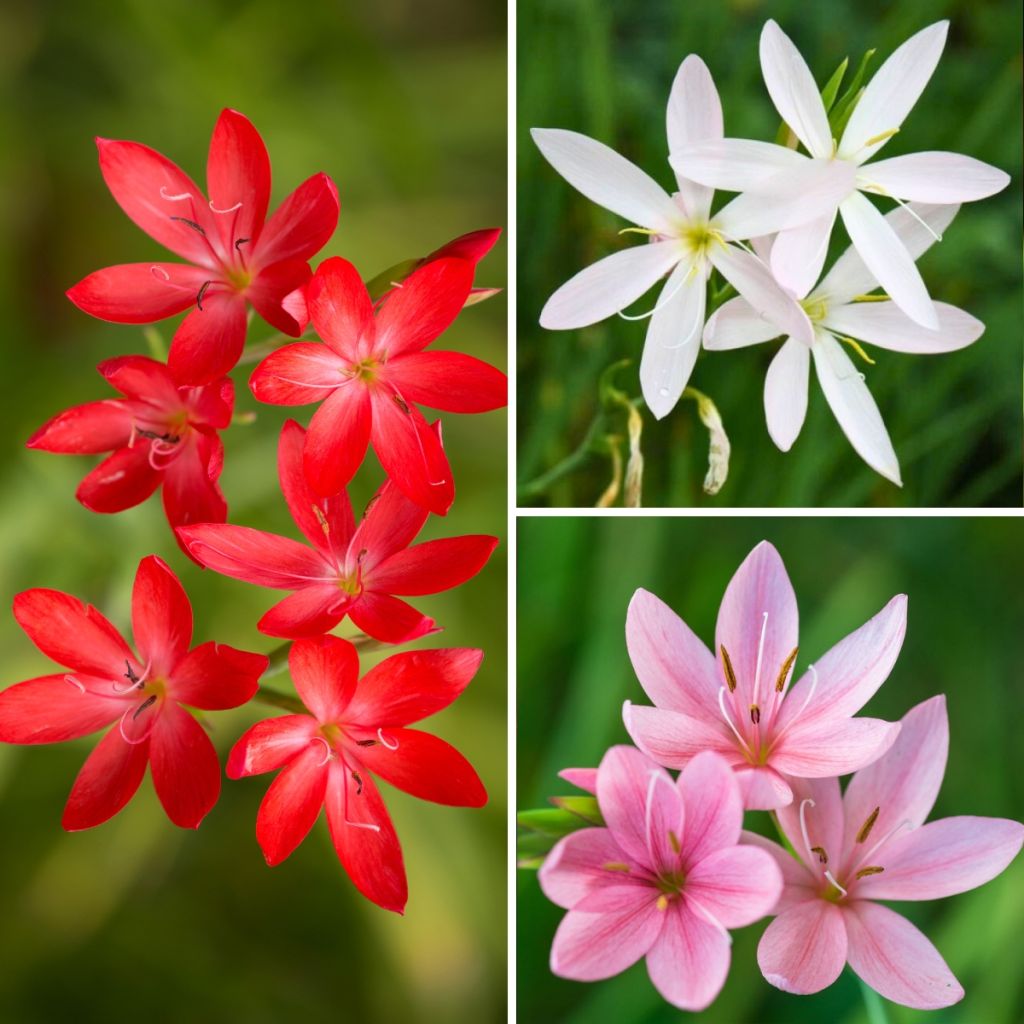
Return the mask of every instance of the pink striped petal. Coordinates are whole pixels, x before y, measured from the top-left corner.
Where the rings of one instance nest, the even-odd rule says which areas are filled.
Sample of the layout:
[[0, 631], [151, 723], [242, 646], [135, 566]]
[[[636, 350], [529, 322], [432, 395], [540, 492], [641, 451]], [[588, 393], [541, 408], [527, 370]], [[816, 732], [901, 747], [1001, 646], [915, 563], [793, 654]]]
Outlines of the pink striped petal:
[[807, 869], [779, 844], [758, 834], [744, 830], [741, 834], [741, 842], [746, 845], [757, 847], [771, 855], [780, 871], [782, 879], [782, 890], [773, 912], [778, 915], [793, 906], [816, 897], [818, 890], [817, 879], [809, 873]]
[[727, 929], [745, 926], [772, 912], [781, 894], [783, 882], [782, 874], [773, 857], [765, 851], [748, 845], [721, 849], [700, 860], [687, 873], [684, 894], [687, 899], [692, 899]]
[[652, 865], [659, 872], [671, 872], [677, 869], [680, 862], [681, 842], [685, 827], [684, 803], [678, 788], [667, 773], [659, 772], [652, 776], [648, 792], [645, 820], [646, 842]]
[[[571, 909], [598, 887], [613, 882], [621, 869], [620, 865], [631, 866], [624, 859], [623, 852], [607, 828], [586, 828], [572, 833], [560, 840], [548, 855], [538, 873], [538, 881], [545, 896], [559, 907]], [[617, 870], [605, 865], [614, 865]]]
[[849, 774], [869, 764], [890, 748], [899, 732], [899, 724], [861, 717], [842, 720], [829, 720], [804, 724], [799, 722], [787, 731], [770, 754], [769, 761], [776, 770], [788, 775], [809, 778], [816, 778]]
[[648, 974], [657, 991], [673, 1006], [695, 1012], [705, 1009], [720, 992], [728, 972], [731, 954], [728, 936], [697, 914], [685, 902], [672, 904], [663, 914], [665, 920], [660, 934], [647, 955]]
[[[824, 876], [824, 871], [829, 870], [834, 874], [839, 871], [844, 844], [844, 813], [838, 777], [800, 778], [790, 780], [793, 797], [792, 802], [778, 811], [778, 821], [786, 837], [799, 857], [804, 868], [820, 885]], [[809, 842], [805, 843], [801, 823], [801, 806]]]
[[[311, 715], [293, 714], [261, 721], [249, 728], [235, 744], [230, 753], [227, 768], [227, 775], [233, 779], [274, 771], [294, 758], [313, 741], [319, 730], [318, 723]], [[318, 742], [314, 745], [323, 753], [324, 745]]]
[[559, 777], [580, 789], [592, 794], [596, 794], [597, 774], [596, 769], [578, 768], [568, 768], [562, 770], [558, 773]]
[[326, 753], [322, 744], [315, 744], [302, 751], [286, 766], [269, 787], [260, 805], [256, 826], [257, 839], [269, 866], [274, 866], [285, 860], [300, 844], [314, 825], [323, 806], [329, 773], [326, 762]]
[[734, 771], [739, 785], [744, 807], [751, 810], [776, 810], [789, 804], [793, 798], [792, 790], [786, 780], [769, 766], [756, 766], [740, 765]]
[[739, 787], [734, 775], [726, 762], [713, 752], [698, 754], [683, 770], [676, 782], [684, 803], [684, 826], [680, 854], [681, 863], [686, 866], [698, 863], [707, 856], [721, 849], [735, 846], [741, 832], [743, 809]]
[[551, 970], [556, 976], [581, 981], [595, 981], [611, 977], [623, 971], [647, 954], [660, 934], [664, 920], [664, 913], [656, 910], [652, 890], [646, 890], [650, 895], [629, 910], [615, 914], [569, 911], [560, 923], [554, 938], [550, 961]]
[[840, 976], [847, 957], [847, 937], [843, 914], [836, 905], [822, 899], [811, 899], [783, 911], [765, 930], [758, 947], [758, 963], [765, 980], [782, 991], [800, 995], [816, 993], [828, 987]]
[[642, 753], [634, 748], [620, 745], [610, 748], [603, 757], [598, 769], [597, 799], [604, 819], [617, 843], [628, 856], [644, 866], [651, 867], [651, 856], [648, 845], [647, 818], [648, 793], [652, 783], [652, 777], [664, 772]]
[[672, 769], [683, 768], [695, 755], [707, 750], [713, 750], [732, 757], [736, 756], [736, 742], [723, 725], [714, 724], [676, 712], [634, 705], [627, 701], [623, 709], [623, 723], [632, 740], [642, 751], [659, 764]]

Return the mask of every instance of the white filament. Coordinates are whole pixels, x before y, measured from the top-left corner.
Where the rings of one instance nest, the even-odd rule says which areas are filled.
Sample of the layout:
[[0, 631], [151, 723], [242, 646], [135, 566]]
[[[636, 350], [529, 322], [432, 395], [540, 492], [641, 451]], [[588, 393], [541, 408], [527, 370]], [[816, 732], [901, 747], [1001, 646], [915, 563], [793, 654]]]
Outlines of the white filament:
[[186, 192], [179, 194], [172, 194], [168, 193], [165, 186], [161, 185], [159, 191], [162, 198], [169, 201], [181, 201], [194, 199], [190, 192]]
[[803, 839], [808, 856], [809, 864], [813, 863], [814, 857], [812, 851], [808, 832], [806, 824], [806, 808], [809, 804], [812, 808], [816, 806], [815, 801], [810, 798], [806, 798], [801, 803], [799, 810], [799, 822]]
[[323, 759], [318, 763], [316, 767], [321, 767], [333, 759], [333, 752], [331, 747], [326, 738], [319, 736], [315, 736], [313, 739], [322, 743], [325, 748], [325, 754]]
[[243, 204], [240, 200], [232, 206], [225, 209], [220, 209], [215, 206], [211, 199], [208, 204], [211, 211], [217, 214], [225, 214], [232, 213], [242, 208]]
[[378, 741], [388, 749], [393, 751], [399, 749], [399, 742], [395, 739], [392, 744], [386, 739], [383, 733], [382, 728], [378, 728], [377, 733]]
[[726, 723], [749, 756], [751, 756], [751, 752], [749, 747], [731, 720], [726, 710], [724, 700], [724, 695], [726, 691], [726, 687], [722, 686], [719, 691], [718, 701], [721, 713]]
[[764, 646], [765, 642], [768, 614], [766, 611], [763, 615], [763, 620], [759, 643], [758, 650], [753, 691], [753, 704], [758, 704], [759, 686], [762, 664]]
[[872, 847], [867, 852], [858, 863], [858, 867], [868, 861], [874, 853], [877, 850], [890, 839], [897, 832], [903, 828], [914, 828], [910, 820], [904, 819], [887, 833]]
[[66, 674], [64, 677], [64, 681], [80, 690], [80, 692], [84, 694], [87, 692], [85, 686], [77, 678], [70, 674]]
[[825, 870], [824, 875], [829, 882], [845, 896], [848, 894], [847, 890], [837, 882], [830, 870]]
[[703, 918], [720, 932], [726, 939], [731, 946], [732, 938], [730, 934], [714, 914], [705, 907], [699, 901], [695, 900], [688, 891], [685, 895], [686, 902], [698, 915]]
[[617, 314], [620, 318], [629, 321], [637, 321], [650, 318], [658, 311], [668, 305], [687, 282], [689, 275], [684, 275], [676, 286], [671, 291], [669, 295], [659, 300], [653, 308], [648, 312], [636, 315], [628, 315], [619, 310]]

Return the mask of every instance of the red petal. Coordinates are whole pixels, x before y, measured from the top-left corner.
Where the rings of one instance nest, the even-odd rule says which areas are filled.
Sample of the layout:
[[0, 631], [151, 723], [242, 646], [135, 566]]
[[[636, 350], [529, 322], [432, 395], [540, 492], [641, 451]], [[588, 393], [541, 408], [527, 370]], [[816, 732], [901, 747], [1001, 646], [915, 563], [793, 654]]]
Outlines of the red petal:
[[82, 480], [76, 492], [76, 497], [86, 508], [99, 513], [116, 513], [135, 506], [146, 500], [161, 483], [162, 473], [154, 469], [149, 461], [150, 442], [146, 440], [137, 440], [133, 447], [121, 448], [99, 464]]
[[289, 654], [289, 671], [299, 695], [314, 716], [323, 724], [340, 721], [356, 688], [359, 672], [359, 659], [355, 648], [350, 642], [334, 636], [322, 636], [315, 639], [297, 640], [291, 647]]
[[394, 553], [408, 546], [421, 529], [429, 515], [428, 511], [405, 496], [392, 481], [386, 480], [368, 505], [352, 541], [353, 551], [367, 551], [362, 562], [364, 574], [371, 572], [374, 567]]
[[454, 484], [450, 467], [439, 438], [426, 422], [419, 410], [382, 391], [373, 391], [372, 438], [375, 451], [387, 474], [410, 500], [439, 515], [445, 515], [454, 498]]
[[123, 697], [106, 696], [90, 691], [84, 692], [62, 673], [38, 678], [13, 685], [0, 694], [0, 742], [23, 744], [36, 744], [60, 742], [86, 736], [110, 724], [122, 715], [128, 706]]
[[399, 653], [387, 658], [373, 668], [364, 676], [346, 713], [346, 720], [379, 726], [402, 726], [430, 716], [452, 703], [472, 680], [483, 658], [483, 652], [478, 649], [452, 648]]
[[193, 435], [186, 443], [186, 447], [169, 465], [164, 475], [163, 498], [165, 512], [172, 529], [196, 523], [222, 524], [227, 518], [228, 508], [221, 489], [211, 476], [219, 472], [223, 455], [222, 443], [218, 439]]
[[437, 593], [459, 585], [476, 575], [485, 565], [498, 543], [495, 537], [470, 535], [429, 541], [398, 552], [376, 567], [365, 581], [366, 587], [387, 593], [411, 596]]
[[298, 405], [318, 403], [329, 397], [347, 381], [341, 372], [344, 366], [339, 357], [324, 344], [317, 342], [300, 342], [286, 345], [272, 352], [258, 364], [250, 377], [249, 384], [254, 396], [261, 402], [277, 405]]
[[284, 200], [267, 223], [254, 250], [254, 260], [257, 266], [264, 267], [288, 259], [308, 260], [325, 245], [333, 233], [337, 224], [339, 209], [337, 190], [332, 180], [321, 172], [308, 179]]
[[290, 336], [299, 337], [309, 319], [303, 314], [301, 318], [295, 316], [292, 303], [285, 304], [286, 299], [304, 286], [311, 278], [310, 266], [304, 260], [292, 259], [278, 262], [261, 270], [244, 294], [261, 317], [278, 330]]
[[14, 616], [31, 641], [46, 655], [61, 665], [105, 678], [122, 679], [126, 670], [125, 661], [138, 665], [134, 655], [114, 626], [94, 607], [85, 605], [75, 597], [56, 590], [38, 588], [19, 593], [14, 599], [13, 608]]
[[295, 757], [271, 784], [259, 808], [256, 827], [257, 839], [269, 866], [275, 866], [287, 858], [299, 845], [314, 825], [324, 802], [328, 777], [324, 744], [315, 744]]
[[117, 398], [80, 405], [67, 410], [52, 418], [31, 436], [26, 447], [50, 452], [85, 454], [109, 451], [126, 446], [131, 435], [132, 416], [123, 401]]
[[215, 214], [213, 218], [221, 229], [220, 234], [229, 252], [239, 238], [246, 239], [255, 244], [266, 216], [271, 184], [270, 161], [264, 144], [257, 130], [245, 116], [231, 109], [226, 109], [220, 114], [211, 139], [207, 165], [207, 184], [210, 202], [215, 209], [227, 211], [241, 203], [237, 211]]
[[[385, 735], [388, 744], [381, 742], [359, 749], [359, 757], [366, 766], [384, 780], [415, 797], [451, 806], [482, 807], [487, 801], [487, 793], [474, 768], [456, 749], [436, 736], [416, 730], [390, 727]], [[397, 741], [398, 749], [389, 749], [394, 746]]]
[[[125, 213], [145, 232], [176, 254], [201, 266], [214, 266], [217, 261], [210, 244], [216, 240], [216, 227], [206, 201], [198, 187], [183, 171], [165, 157], [148, 147], [135, 142], [97, 139], [101, 172], [110, 191]], [[186, 219], [201, 228], [205, 235], [188, 224]], [[192, 198], [170, 199], [165, 197], [187, 195]]]
[[449, 257], [467, 260], [475, 264], [479, 262], [495, 245], [501, 234], [501, 228], [481, 229], [460, 236], [436, 250], [427, 257], [427, 261], [435, 260]]
[[[227, 766], [227, 775], [233, 779], [274, 771], [291, 760], [307, 746], [319, 732], [318, 724], [310, 715], [296, 714], [263, 720], [250, 727], [235, 744], [230, 753]], [[317, 742], [316, 747], [323, 753], [323, 745]]]
[[179, 411], [183, 406], [183, 400], [166, 365], [149, 357], [134, 355], [127, 355], [106, 360], [99, 364], [98, 370], [107, 382], [126, 397], [156, 407], [162, 411]]
[[388, 643], [401, 643], [413, 640], [439, 630], [434, 621], [398, 598], [376, 592], [364, 591], [348, 610], [352, 622], [361, 630], [371, 636]]
[[193, 625], [191, 605], [182, 585], [166, 563], [156, 556], [152, 555], [141, 560], [136, 576], [132, 596], [132, 620], [134, 636], [140, 659], [150, 666], [150, 677], [166, 677], [187, 653], [191, 642]]
[[460, 413], [480, 413], [503, 407], [507, 404], [507, 379], [504, 373], [482, 360], [458, 352], [433, 351], [412, 353], [388, 362], [387, 377], [398, 389], [407, 402], [421, 403], [435, 409]]
[[358, 381], [352, 380], [343, 387], [331, 393], [312, 417], [307, 434], [304, 452], [304, 467], [307, 479], [314, 490], [323, 495], [335, 495], [348, 484], [363, 461], [371, 433], [371, 400], [366, 388]]
[[388, 351], [390, 358], [422, 349], [440, 335], [454, 320], [463, 307], [471, 289], [474, 267], [472, 263], [458, 259], [438, 259], [423, 265], [404, 281], [401, 288], [392, 290], [380, 306], [377, 315], [377, 347]]
[[316, 495], [309, 486], [303, 468], [303, 454], [306, 432], [298, 423], [290, 420], [285, 423], [280, 436], [278, 448], [278, 463], [281, 488], [293, 519], [310, 542], [329, 556], [333, 555], [339, 559], [344, 558], [354, 531], [353, 513], [347, 493], [343, 490], [333, 497], [325, 498]]
[[92, 273], [68, 290], [66, 295], [79, 309], [97, 318], [114, 323], [147, 324], [178, 314], [195, 303], [203, 283], [209, 279], [210, 271], [199, 267], [173, 263], [136, 263], [112, 266]]
[[234, 384], [230, 377], [224, 377], [209, 385], [189, 391], [187, 401], [191, 411], [190, 420], [194, 423], [202, 424], [214, 430], [225, 430], [231, 423], [234, 405]]
[[319, 266], [307, 290], [307, 303], [308, 311], [318, 334], [331, 349], [350, 362], [356, 362], [364, 353], [363, 339], [371, 343], [376, 335], [373, 305], [367, 289], [355, 267], [349, 262], [339, 257], [331, 257]]
[[237, 363], [243, 350], [246, 333], [246, 302], [238, 293], [226, 291], [216, 291], [206, 297], [201, 308], [194, 309], [185, 319], [175, 333], [169, 352], [168, 365], [178, 384], [198, 385], [207, 384], [230, 371]]
[[264, 655], [238, 650], [230, 646], [210, 641], [195, 648], [176, 664], [169, 680], [171, 697], [184, 704], [206, 710], [225, 710], [243, 705], [253, 697], [258, 688], [258, 680], [268, 667], [269, 659]]
[[[361, 774], [358, 784], [340, 761], [334, 760], [331, 764], [325, 803], [331, 836], [340, 861], [357, 889], [371, 901], [386, 909], [402, 913], [409, 896], [400, 844], [383, 801], [369, 773]], [[368, 823], [376, 828], [358, 827]]]
[[217, 802], [220, 792], [220, 764], [215, 750], [207, 734], [193, 716], [169, 699], [156, 723], [149, 741], [152, 778], [159, 799], [171, 821], [182, 828], [196, 828]]
[[198, 524], [180, 528], [177, 532], [191, 555], [201, 564], [222, 574], [254, 584], [280, 589], [299, 589], [321, 581], [333, 581], [336, 575], [331, 568], [316, 552], [294, 540], [255, 529], [226, 524]]
[[142, 780], [148, 759], [149, 743], [129, 744], [122, 737], [118, 726], [114, 726], [104, 737], [86, 760], [74, 783], [65, 808], [62, 820], [63, 828], [68, 831], [76, 831], [97, 826], [108, 820], [121, 810], [136, 792]]
[[336, 626], [344, 617], [353, 598], [334, 584], [321, 584], [298, 590], [269, 609], [257, 624], [257, 628], [266, 635], [290, 639], [315, 637], [327, 632]]

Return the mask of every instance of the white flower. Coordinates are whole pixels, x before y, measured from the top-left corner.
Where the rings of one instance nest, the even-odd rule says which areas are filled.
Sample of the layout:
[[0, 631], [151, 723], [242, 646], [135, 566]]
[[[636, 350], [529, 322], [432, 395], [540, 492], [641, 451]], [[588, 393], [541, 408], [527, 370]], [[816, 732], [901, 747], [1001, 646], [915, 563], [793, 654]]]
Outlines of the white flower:
[[[811, 346], [789, 336], [772, 360], [765, 381], [764, 403], [769, 434], [780, 449], [788, 452], [802, 428], [807, 408], [809, 366], [811, 357], [823, 392], [848, 440], [868, 465], [899, 486], [901, 482], [898, 460], [880, 413], [865, 383], [840, 341], [854, 338], [893, 351], [920, 354], [949, 352], [967, 346], [981, 336], [985, 325], [964, 311], [942, 302], [934, 303], [938, 327], [934, 332], [914, 322], [892, 301], [855, 301], [878, 286], [876, 276], [853, 246], [840, 257], [819, 285], [804, 298], [805, 289], [791, 300], [808, 314], [815, 328]], [[742, 297], [726, 302], [707, 322], [703, 340], [706, 350], [733, 349], [767, 341], [787, 332], [780, 322], [762, 318]], [[912, 259], [917, 259], [947, 227], [960, 207], [953, 205], [914, 205], [893, 210], [885, 217], [886, 227]], [[757, 246], [767, 260], [769, 256], [759, 239]]]
[[[705, 316], [706, 281], [714, 266], [755, 309], [787, 325], [786, 331], [810, 346], [813, 334], [808, 318], [777, 284], [767, 267], [751, 253], [725, 243], [760, 233], [756, 210], [733, 214], [734, 201], [710, 217], [713, 191], [677, 173], [678, 192], [672, 197], [641, 169], [603, 144], [578, 133], [553, 129], [532, 129], [533, 139], [549, 163], [574, 187], [593, 202], [627, 219], [649, 237], [649, 242], [613, 254], [584, 269], [554, 293], [541, 312], [540, 325], [550, 329], [571, 329], [593, 324], [623, 310], [668, 274], [650, 319], [640, 371], [642, 390], [646, 403], [656, 417], [662, 418], [675, 406], [688, 381], [698, 353]], [[667, 114], [669, 149], [679, 149], [702, 140], [723, 138], [722, 106], [709, 71], [701, 59], [691, 54], [681, 64], [671, 91]]]
[[949, 22], [931, 24], [905, 42], [886, 60], [864, 91], [838, 143], [831, 137], [827, 115], [814, 79], [799, 52], [774, 21], [768, 21], [762, 31], [760, 53], [764, 81], [776, 109], [811, 156], [805, 156], [783, 146], [740, 139], [709, 140], [672, 148], [670, 159], [673, 167], [706, 186], [747, 193], [730, 204], [734, 216], [747, 222], [747, 213], [757, 210], [761, 218], [759, 235], [779, 231], [770, 260], [775, 278], [794, 294], [804, 294], [821, 272], [837, 210], [862, 259], [893, 300], [912, 320], [927, 328], [937, 329], [941, 321], [910, 254], [865, 193], [924, 203], [952, 204], [984, 198], [1005, 188], [1011, 179], [1002, 171], [967, 156], [942, 152], [925, 152], [869, 163], [869, 159], [897, 132], [935, 70], [945, 42]]

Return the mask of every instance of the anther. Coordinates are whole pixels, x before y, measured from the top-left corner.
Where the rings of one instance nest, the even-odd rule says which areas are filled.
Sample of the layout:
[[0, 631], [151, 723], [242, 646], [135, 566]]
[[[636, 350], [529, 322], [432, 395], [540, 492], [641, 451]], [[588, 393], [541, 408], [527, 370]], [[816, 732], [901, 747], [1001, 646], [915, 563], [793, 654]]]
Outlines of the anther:
[[668, 841], [674, 853], [678, 855], [681, 851], [681, 846], [680, 841], [677, 835], [673, 830], [668, 830]]
[[357, 745], [363, 747], [371, 747], [375, 745], [378, 741], [374, 739], [365, 739], [357, 741]]
[[809, 848], [811, 852], [817, 854], [818, 860], [823, 865], [828, 863], [828, 857], [825, 848], [821, 846], [814, 846]]
[[239, 248], [240, 245], [251, 242], [249, 238], [240, 238], [235, 240], [234, 247], [236, 251], [240, 251]]
[[134, 711], [132, 718], [134, 720], [138, 719], [139, 715], [155, 703], [157, 699], [156, 694], [153, 694]]
[[325, 536], [329, 537], [330, 533], [330, 529], [328, 521], [324, 512], [316, 503], [311, 506], [314, 514]]
[[396, 392], [393, 396], [393, 399], [396, 404], [406, 415], [410, 415], [410, 409], [403, 397]]
[[749, 709], [751, 721], [755, 725], [759, 724], [761, 715], [759, 706], [756, 704], [752, 704]]
[[398, 749], [400, 745], [398, 741], [388, 742], [383, 733], [382, 728], [378, 728], [377, 735], [378, 740], [388, 749], [393, 751]]
[[201, 312], [203, 310], [202, 301], [209, 286], [214, 283], [212, 280], [207, 280], [202, 285], [198, 293], [196, 301], [197, 307]]
[[171, 216], [170, 220], [181, 222], [196, 231], [205, 238], [206, 237], [206, 233], [203, 227], [195, 221], [188, 218], [176, 216]]
[[629, 873], [630, 869], [629, 865], [623, 862], [608, 862], [602, 865], [603, 870], [616, 872]]
[[368, 515], [370, 511], [379, 499], [380, 495], [379, 493], [374, 495], [366, 505], [361, 516], [364, 518]]
[[656, 902], [656, 907], [659, 911], [663, 912], [667, 910], [669, 902], [668, 897], [664, 894], [660, 894]]
[[898, 133], [901, 130], [897, 127], [878, 134], [868, 139], [862, 148], [867, 148], [867, 147], [886, 140], [892, 137]]
[[776, 692], [781, 693], [784, 688], [786, 680], [794, 664], [797, 657], [799, 648], [795, 647], [784, 662], [779, 673], [775, 687]]
[[353, 770], [351, 772], [353, 781], [357, 784], [356, 796], [361, 796], [363, 787], [363, 782], [361, 777], [357, 771]]
[[876, 806], [865, 821], [861, 828], [858, 832], [856, 838], [856, 843], [862, 843], [866, 840], [872, 829], [879, 815], [880, 807]]
[[736, 688], [737, 682], [734, 670], [728, 653], [724, 645], [720, 645], [720, 651], [723, 663], [723, 667], [728, 687], [730, 693], [734, 692]]
[[867, 876], [878, 874], [884, 872], [884, 867], [878, 866], [868, 866], [857, 871], [855, 877], [857, 880]]

